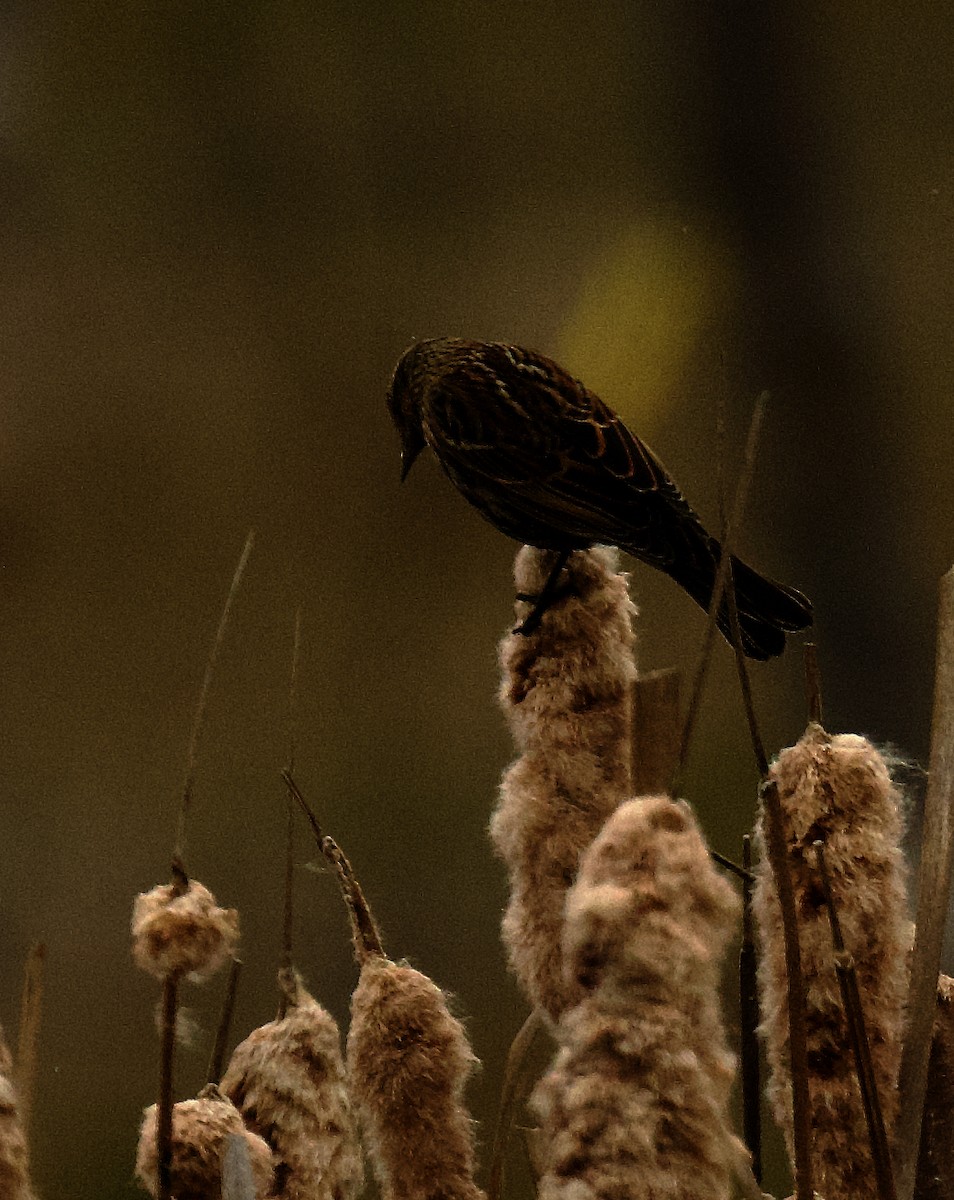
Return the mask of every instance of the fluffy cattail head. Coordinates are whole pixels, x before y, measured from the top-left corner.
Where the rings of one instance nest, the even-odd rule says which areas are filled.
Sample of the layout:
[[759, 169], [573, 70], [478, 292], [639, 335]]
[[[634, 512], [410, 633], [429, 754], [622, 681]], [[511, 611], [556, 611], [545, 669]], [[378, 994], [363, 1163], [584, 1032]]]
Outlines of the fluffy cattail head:
[[[634, 676], [632, 613], [626, 576], [618, 572], [616, 551], [600, 547], [571, 557], [566, 568], [568, 591], [531, 638], [512, 633], [501, 643], [502, 681], [499, 695], [521, 755], [502, 779], [500, 801], [489, 826], [495, 848], [508, 866], [511, 895], [503, 923], [503, 938], [514, 970], [530, 1002], [553, 1018], [578, 997], [578, 986], [564, 974], [560, 949], [566, 894], [573, 882], [581, 856], [609, 814], [628, 796], [631, 778], [631, 695]], [[539, 592], [547, 573], [547, 555], [525, 546], [517, 556], [515, 576], [518, 592]]]
[[[813, 723], [796, 745], [781, 752], [770, 773], [777, 786], [798, 917], [798, 930], [807, 1019], [808, 1078], [812, 1117], [812, 1153], [818, 1187], [828, 1200], [841, 1200], [875, 1193], [876, 1185], [856, 1068], [837, 976], [830, 922], [817, 870], [814, 842], [823, 841], [832, 897], [847, 950], [854, 963], [877, 1086], [889, 1138], [897, 1112], [897, 1085], [907, 984], [906, 956], [909, 933], [902, 840], [902, 797], [892, 781], [888, 762], [867, 739], [853, 735], [832, 735]], [[776, 1119], [792, 1146], [791, 1076], [788, 1041], [787, 980], [783, 928], [775, 883], [763, 848], [753, 899], [760, 940], [759, 978], [765, 1043], [772, 1076], [767, 1091]]]
[[21, 1121], [18, 1100], [12, 1077], [13, 1073], [12, 1058], [3, 1033], [0, 1027], [0, 1195], [6, 1200], [35, 1200], [29, 1176], [29, 1158], [27, 1140]]
[[702, 964], [718, 961], [739, 913], [739, 899], [730, 885], [710, 866], [708, 851], [686, 803], [659, 796], [628, 801], [615, 812], [585, 856], [579, 882], [568, 896], [564, 948], [568, 969], [588, 988], [602, 984], [609, 989], [670, 990], [685, 987]]
[[312, 998], [296, 978], [293, 982], [285, 1016], [256, 1029], [236, 1047], [220, 1086], [241, 1111], [248, 1125], [268, 1143], [275, 1157], [276, 1192], [286, 1200], [349, 1200], [359, 1192], [363, 1181], [363, 1166], [346, 1083], [337, 1024], [328, 1012]]
[[443, 1200], [478, 1200], [482, 1195], [473, 1180], [475, 1162], [473, 1126], [463, 1103], [463, 1089], [476, 1061], [461, 1025], [449, 1012], [445, 995], [425, 974], [378, 956], [365, 961], [352, 1001], [352, 1020], [347, 1043], [347, 1062], [351, 1088], [384, 1200], [425, 1200], [439, 1195]]
[[732, 1161], [738, 1151], [727, 1119], [726, 1104], [733, 1069], [719, 1010], [719, 960], [740, 908], [734, 891], [716, 872], [689, 807], [661, 795], [628, 801], [614, 812], [583, 858], [578, 879], [567, 900], [564, 961], [581, 986], [581, 1000], [561, 1014], [556, 1033], [561, 1051], [533, 1098], [543, 1124], [544, 1161], [539, 1193], [541, 1200], [650, 1200], [729, 1200]]
[[[202, 1091], [198, 1098], [177, 1103], [173, 1110], [173, 1143], [171, 1167], [171, 1188], [176, 1200], [209, 1200], [221, 1195], [222, 1161], [229, 1135], [238, 1134], [246, 1141], [257, 1197], [261, 1200], [269, 1194], [272, 1180], [272, 1155], [268, 1146], [260, 1137], [246, 1129], [239, 1110], [212, 1085]], [[144, 1110], [136, 1162], [136, 1176], [143, 1187], [155, 1197], [157, 1190], [156, 1105]]]
[[131, 924], [134, 960], [141, 969], [161, 979], [171, 976], [186, 976], [197, 982], [210, 978], [233, 954], [238, 943], [239, 927], [237, 910], [218, 908], [211, 892], [199, 882], [191, 879], [184, 891], [174, 884], [161, 885], [136, 897]]

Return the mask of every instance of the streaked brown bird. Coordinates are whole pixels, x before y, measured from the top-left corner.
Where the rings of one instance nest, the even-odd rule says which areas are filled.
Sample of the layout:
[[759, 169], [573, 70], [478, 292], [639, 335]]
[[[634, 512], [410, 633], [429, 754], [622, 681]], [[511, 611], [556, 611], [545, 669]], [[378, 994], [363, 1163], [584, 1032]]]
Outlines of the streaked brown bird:
[[[558, 552], [558, 559], [531, 615], [519, 629], [531, 633], [556, 594], [558, 578], [571, 552], [597, 544], [611, 544], [670, 575], [704, 610], [709, 608], [721, 551], [719, 542], [708, 534], [658, 459], [595, 394], [544, 355], [508, 344], [441, 338], [417, 342], [398, 361], [387, 402], [402, 442], [402, 481], [421, 451], [428, 445], [457, 489], [496, 528], [520, 542]], [[769, 580], [732, 555], [732, 567], [743, 649], [749, 657], [763, 660], [782, 653], [786, 633], [811, 625], [812, 605], [799, 591]], [[717, 620], [721, 632], [731, 641], [727, 604], [723, 603]]]

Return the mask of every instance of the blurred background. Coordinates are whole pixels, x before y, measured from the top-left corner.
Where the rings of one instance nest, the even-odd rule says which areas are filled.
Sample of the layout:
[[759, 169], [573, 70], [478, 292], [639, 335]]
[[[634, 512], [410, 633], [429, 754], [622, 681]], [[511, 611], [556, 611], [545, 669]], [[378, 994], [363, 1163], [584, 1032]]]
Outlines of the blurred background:
[[[249, 527], [258, 537], [214, 682], [200, 756], [188, 867], [243, 918], [244, 975], [234, 1036], [273, 1016], [280, 927], [289, 669], [295, 608], [302, 607], [297, 776], [351, 857], [397, 958], [404, 955], [454, 993], [484, 1067], [469, 1091], [487, 1149], [507, 1045], [526, 1014], [497, 943], [505, 883], [484, 831], [512, 745], [496, 704], [496, 643], [511, 622], [513, 545], [479, 519], [428, 460], [398, 487], [398, 447], [383, 405], [392, 366], [414, 338], [446, 334], [515, 341], [551, 354], [605, 398], [656, 449], [708, 522], [718, 524], [717, 405], [727, 407], [726, 477], [734, 479], [755, 394], [772, 390], [740, 550], [813, 598], [828, 727], [868, 734], [924, 761], [929, 738], [937, 580], [954, 558], [952, 398], [954, 267], [954, 32], [946, 5], [695, 3], [329, 3], [322, 0], [137, 4], [10, 1], [0, 9], [0, 307], [0, 602], [3, 747], [0, 763], [0, 1018], [14, 1033], [23, 959], [32, 940], [48, 944], [47, 988], [33, 1134], [34, 1171], [43, 1196], [132, 1197], [137, 1121], [156, 1091], [155, 985], [130, 964], [127, 923], [134, 894], [165, 880], [194, 702], [227, 586]], [[728, 649], [719, 645], [685, 785], [715, 847], [734, 856], [753, 815], [756, 777]], [[314, 854], [303, 829], [298, 846], [298, 960], [313, 991], [343, 1021], [355, 976], [333, 883], [303, 867]], [[694, 667], [703, 616], [667, 579], [631, 563], [642, 668]], [[764, 736], [772, 752], [799, 736], [804, 720], [801, 650], [796, 643], [785, 659], [753, 671]], [[222, 981], [187, 994], [199, 1031], [177, 1066], [180, 1098], [202, 1084]]]

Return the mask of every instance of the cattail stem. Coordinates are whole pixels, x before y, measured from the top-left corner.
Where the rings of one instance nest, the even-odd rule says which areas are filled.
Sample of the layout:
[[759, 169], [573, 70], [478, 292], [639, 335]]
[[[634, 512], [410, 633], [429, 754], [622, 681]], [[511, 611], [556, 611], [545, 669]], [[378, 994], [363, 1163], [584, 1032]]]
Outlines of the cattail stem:
[[216, 1084], [221, 1079], [233, 1013], [243, 964], [240, 959], [232, 957], [229, 973], [214, 1044], [207, 1073], [207, 1083]]
[[926, 1089], [940, 957], [947, 916], [954, 851], [954, 567], [941, 578], [940, 589], [934, 702], [928, 784], [922, 833], [922, 853], [919, 878], [917, 920], [908, 1004], [908, 1029], [903, 1048], [899, 1081], [899, 1115], [895, 1133], [895, 1176], [899, 1200], [911, 1200], [914, 1190], [917, 1157]]
[[809, 724], [823, 725], [822, 683], [817, 651], [817, 645], [813, 642], [807, 642], [804, 647], [805, 694], [806, 698], [807, 719]]
[[742, 646], [742, 638], [734, 580], [730, 559], [726, 592], [732, 638], [732, 644], [735, 656], [742, 698], [755, 759], [760, 778], [764, 778], [768, 772], [768, 762], [756, 715], [748, 666]]
[[16, 1079], [19, 1117], [24, 1136], [28, 1137], [38, 1057], [39, 1037], [41, 1019], [46, 948], [43, 943], [34, 943], [30, 948], [25, 965], [20, 1007], [16, 1064]]
[[254, 543], [254, 530], [250, 530], [235, 570], [216, 633], [211, 646], [194, 715], [187, 754], [185, 775], [179, 809], [176, 835], [172, 859], [174, 876], [178, 873], [185, 875], [184, 860], [187, 818], [190, 810], [196, 770], [197, 750], [206, 712], [208, 695], [218, 656], [227, 627], [232, 605], [237, 592]]
[[282, 772], [282, 777], [290, 794], [299, 805], [311, 826], [319, 848], [334, 869], [342, 896], [348, 908], [351, 919], [357, 960], [362, 963], [369, 957], [385, 957], [382, 939], [370, 908], [347, 857], [333, 838], [324, 834], [313, 810], [306, 800], [291, 774], [287, 770]]
[[528, 1016], [512, 1041], [507, 1057], [492, 1150], [487, 1192], [487, 1200], [499, 1200], [503, 1193], [504, 1167], [509, 1138], [517, 1105], [528, 1093], [530, 1077], [525, 1067], [529, 1052], [537, 1036], [547, 1023], [540, 1009], [534, 1008]]
[[742, 937], [739, 960], [740, 1034], [740, 1065], [744, 1139], [752, 1158], [752, 1172], [757, 1182], [761, 1183], [762, 1175], [761, 1146], [761, 1090], [759, 1046], [757, 1031], [760, 1021], [757, 982], [757, 962], [752, 905], [753, 885], [751, 835], [743, 836], [742, 865], [747, 874], [743, 879], [742, 888], [743, 907], [742, 916]]
[[679, 749], [679, 697], [682, 673], [675, 669], [665, 669], [638, 675], [632, 688], [632, 795], [649, 795], [664, 792], [668, 786], [676, 766]]
[[726, 856], [710, 848], [709, 855], [712, 860], [741, 880], [751, 882], [755, 879], [753, 873]]
[[746, 444], [742, 468], [737, 486], [730, 518], [726, 523], [720, 558], [709, 608], [709, 614], [702, 645], [690, 693], [690, 700], [684, 721], [676, 770], [670, 784], [669, 794], [675, 796], [678, 792], [679, 780], [685, 765], [698, 711], [700, 706], [703, 687], [717, 627], [716, 618], [720, 610], [730, 569], [732, 538], [740, 526], [754, 469], [756, 450], [764, 412], [769, 393], [763, 391], [755, 402]]
[[[282, 940], [281, 968], [289, 974], [293, 969], [294, 897], [294, 800], [287, 786], [284, 791], [286, 818], [284, 869]], [[289, 751], [287, 769], [290, 776], [294, 774], [297, 737], [297, 697], [301, 634], [301, 607], [296, 610], [295, 617], [288, 706], [288, 731]], [[287, 1005], [287, 996], [285, 988], [280, 989], [278, 1018], [284, 1017]]]
[[171, 973], [163, 981], [161, 1003], [159, 1082], [156, 1117], [157, 1183], [156, 1200], [172, 1200], [171, 1171], [173, 1147], [173, 1076], [176, 1024], [178, 1001], [178, 977]]
[[807, 1042], [805, 989], [802, 973], [797, 914], [786, 844], [786, 839], [777, 783], [770, 778], [760, 786], [760, 796], [765, 816], [765, 843], [774, 879], [781, 914], [785, 955], [793, 1120], [793, 1141], [795, 1164], [795, 1200], [813, 1200], [813, 1168], [811, 1154], [811, 1120]]
[[221, 1184], [222, 1200], [257, 1200], [253, 1172], [246, 1138], [238, 1134], [230, 1134], [226, 1140], [222, 1160], [222, 1179]]
[[824, 841], [818, 840], [813, 843], [818, 871], [830, 924], [835, 955], [834, 963], [841, 993], [869, 1137], [874, 1171], [880, 1200], [897, 1200], [887, 1137], [865, 1023], [863, 1010], [853, 958], [845, 946], [826, 862]]

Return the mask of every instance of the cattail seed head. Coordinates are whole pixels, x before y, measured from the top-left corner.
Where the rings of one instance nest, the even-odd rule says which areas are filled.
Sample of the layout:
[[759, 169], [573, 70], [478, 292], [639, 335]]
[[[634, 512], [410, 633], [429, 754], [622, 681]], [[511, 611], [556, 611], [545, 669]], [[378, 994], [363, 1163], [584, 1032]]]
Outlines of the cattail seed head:
[[[626, 576], [617, 572], [617, 552], [603, 547], [571, 555], [566, 568], [568, 593], [547, 613], [539, 629], [531, 638], [511, 633], [501, 644], [502, 682], [499, 696], [521, 755], [503, 777], [499, 804], [489, 827], [496, 851], [509, 867], [510, 898], [503, 922], [503, 937], [512, 966], [530, 1002], [554, 1019], [569, 1003], [579, 998], [579, 986], [564, 974], [560, 946], [565, 898], [576, 874], [580, 857], [609, 814], [630, 792], [631, 687], [635, 677], [633, 615]], [[525, 546], [517, 555], [515, 577], [518, 592], [538, 593], [547, 575], [547, 553]]]
[[136, 897], [131, 924], [134, 960], [141, 969], [161, 979], [171, 976], [185, 976], [197, 983], [209, 978], [234, 954], [239, 934], [238, 910], [218, 908], [211, 892], [199, 882], [191, 879], [183, 892], [173, 884], [160, 885]]
[[739, 903], [734, 891], [715, 870], [693, 816], [687, 805], [659, 796], [628, 801], [614, 812], [583, 858], [578, 879], [567, 901], [564, 960], [583, 991], [580, 1002], [563, 1013], [556, 1030], [560, 1049], [553, 1067], [537, 1088], [533, 1102], [542, 1121], [546, 1160], [538, 1194], [543, 1200], [729, 1200], [731, 1160], [737, 1151], [725, 1109], [735, 1063], [727, 1048], [718, 995], [721, 955], [738, 919]]
[[383, 1200], [481, 1200], [483, 1194], [473, 1181], [475, 1158], [473, 1124], [463, 1102], [464, 1085], [477, 1062], [460, 1023], [450, 1013], [444, 993], [424, 975], [410, 967], [373, 956], [364, 963], [352, 1000], [352, 1019], [347, 1041], [347, 1064], [351, 1088], [382, 1195]]
[[330, 1014], [312, 998], [296, 978], [284, 1017], [258, 1028], [235, 1048], [220, 1086], [240, 1110], [247, 1124], [270, 1145], [275, 1161], [275, 1194], [286, 1200], [352, 1200], [363, 1184], [363, 1164], [345, 1078], [338, 1026]]
[[[897, 1112], [897, 1082], [907, 981], [906, 957], [910, 936], [902, 850], [902, 798], [892, 781], [887, 762], [870, 741], [855, 735], [830, 735], [813, 723], [796, 745], [781, 752], [770, 773], [778, 788], [797, 910], [802, 972], [805, 984], [813, 1163], [819, 1189], [828, 1200], [875, 1194], [876, 1187], [866, 1124], [837, 976], [829, 917], [817, 871], [814, 842], [823, 840], [832, 896], [848, 953], [853, 959], [882, 1110], [889, 1137]], [[762, 1031], [772, 1074], [767, 1092], [776, 1118], [792, 1147], [792, 1125], [786, 970], [781, 915], [760, 822], [757, 833], [763, 844], [753, 901], [760, 939], [759, 978], [763, 1017]]]
[[[269, 1194], [272, 1178], [272, 1155], [267, 1143], [246, 1128], [236, 1107], [214, 1087], [210, 1085], [195, 1099], [180, 1102], [173, 1107], [173, 1137], [171, 1171], [172, 1193], [177, 1200], [217, 1200], [221, 1195], [222, 1160], [228, 1136], [233, 1133], [243, 1136], [247, 1144], [257, 1197], [261, 1200]], [[155, 1197], [157, 1190], [156, 1105], [144, 1109], [136, 1161], [136, 1176], [143, 1187]]]
[[0, 1196], [5, 1200], [35, 1200], [29, 1176], [29, 1157], [27, 1140], [21, 1121], [18, 1099], [14, 1085], [12, 1058], [3, 1033], [0, 1027]]

